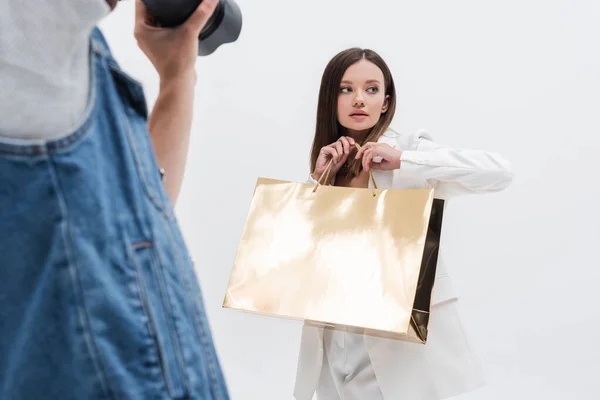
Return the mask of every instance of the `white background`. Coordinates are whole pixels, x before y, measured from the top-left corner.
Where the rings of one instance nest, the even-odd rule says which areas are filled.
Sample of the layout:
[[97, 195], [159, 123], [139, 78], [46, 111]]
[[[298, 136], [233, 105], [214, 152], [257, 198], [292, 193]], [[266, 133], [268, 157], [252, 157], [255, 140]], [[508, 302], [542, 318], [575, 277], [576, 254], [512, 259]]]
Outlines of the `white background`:
[[[396, 82], [399, 102], [393, 127], [401, 131], [428, 130], [436, 141], [454, 147], [480, 148], [498, 152], [514, 164], [516, 175], [513, 185], [503, 193], [454, 199], [445, 217], [444, 255], [461, 297], [464, 323], [485, 364], [490, 385], [459, 399], [600, 399], [600, 279], [600, 197], [599, 191], [600, 151], [600, 3], [596, 0], [415, 1], [353, 0], [304, 1], [240, 0], [245, 23], [239, 40], [198, 61], [197, 96], [189, 165], [177, 213], [195, 260], [217, 346], [233, 400], [291, 399], [302, 323], [258, 316], [220, 308], [256, 180], [259, 176], [302, 181], [306, 179], [321, 74], [328, 60], [337, 52], [353, 45], [376, 49], [390, 65]], [[100, 24], [122, 66], [144, 84], [150, 106], [157, 97], [158, 78], [132, 37], [134, 12], [133, 2], [125, 2]]]

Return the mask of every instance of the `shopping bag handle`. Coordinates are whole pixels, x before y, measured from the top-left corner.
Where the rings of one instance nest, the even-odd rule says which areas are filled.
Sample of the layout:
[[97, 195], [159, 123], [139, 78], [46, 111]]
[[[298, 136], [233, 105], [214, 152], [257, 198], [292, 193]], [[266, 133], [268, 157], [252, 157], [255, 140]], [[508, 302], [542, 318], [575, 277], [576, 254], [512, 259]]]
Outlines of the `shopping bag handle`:
[[[332, 158], [327, 165], [325, 170], [317, 182], [314, 189], [313, 188], [313, 193], [317, 191], [318, 186], [322, 185], [323, 178], [325, 178], [325, 182], [327, 182], [332, 168], [333, 162], [333, 158]], [[375, 181], [371, 170], [369, 170], [369, 175], [374, 189], [378, 189]], [[354, 143], [355, 147], [360, 151], [361, 147], [358, 143]], [[375, 193], [373, 190], [373, 194], [375, 197]]]

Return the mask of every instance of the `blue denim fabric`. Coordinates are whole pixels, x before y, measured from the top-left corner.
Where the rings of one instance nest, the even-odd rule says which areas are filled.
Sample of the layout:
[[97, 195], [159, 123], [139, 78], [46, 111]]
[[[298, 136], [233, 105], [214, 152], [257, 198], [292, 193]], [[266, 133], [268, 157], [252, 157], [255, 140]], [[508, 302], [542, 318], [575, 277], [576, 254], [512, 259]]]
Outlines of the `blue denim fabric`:
[[43, 143], [13, 143], [0, 139], [0, 399], [18, 400], [57, 399], [182, 399], [227, 400], [229, 396], [203, 306], [202, 296], [192, 263], [164, 188], [147, 129], [147, 109], [142, 87], [119, 68], [98, 28], [92, 32], [90, 53], [92, 81], [88, 108], [79, 127], [64, 139]]

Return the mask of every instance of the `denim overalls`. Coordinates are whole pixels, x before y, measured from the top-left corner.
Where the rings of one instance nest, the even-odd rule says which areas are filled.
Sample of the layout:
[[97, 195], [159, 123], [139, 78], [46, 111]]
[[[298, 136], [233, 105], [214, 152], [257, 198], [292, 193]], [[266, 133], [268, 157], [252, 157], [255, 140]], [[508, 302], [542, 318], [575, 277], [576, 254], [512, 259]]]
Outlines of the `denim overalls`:
[[0, 138], [0, 400], [171, 399], [225, 400], [229, 397], [203, 306], [202, 297], [191, 260], [163, 185], [147, 128], [147, 110], [142, 87], [120, 70], [99, 30], [95, 28], [91, 36], [91, 91], [87, 109], [78, 128], [65, 138], [45, 143], [16, 143]]

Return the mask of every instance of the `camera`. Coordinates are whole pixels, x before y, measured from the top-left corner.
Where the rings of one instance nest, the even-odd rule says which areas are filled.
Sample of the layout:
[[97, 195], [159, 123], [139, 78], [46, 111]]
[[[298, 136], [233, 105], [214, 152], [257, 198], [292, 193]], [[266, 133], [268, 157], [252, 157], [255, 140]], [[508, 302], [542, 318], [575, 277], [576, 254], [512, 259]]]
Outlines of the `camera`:
[[[199, 36], [199, 56], [206, 56], [211, 54], [222, 44], [235, 42], [240, 34], [242, 26], [242, 15], [239, 6], [232, 0], [220, 0], [212, 15], [203, 28]], [[194, 12], [203, 0], [142, 0], [146, 6], [148, 10], [162, 27], [175, 27], [180, 25], [186, 21]]]

